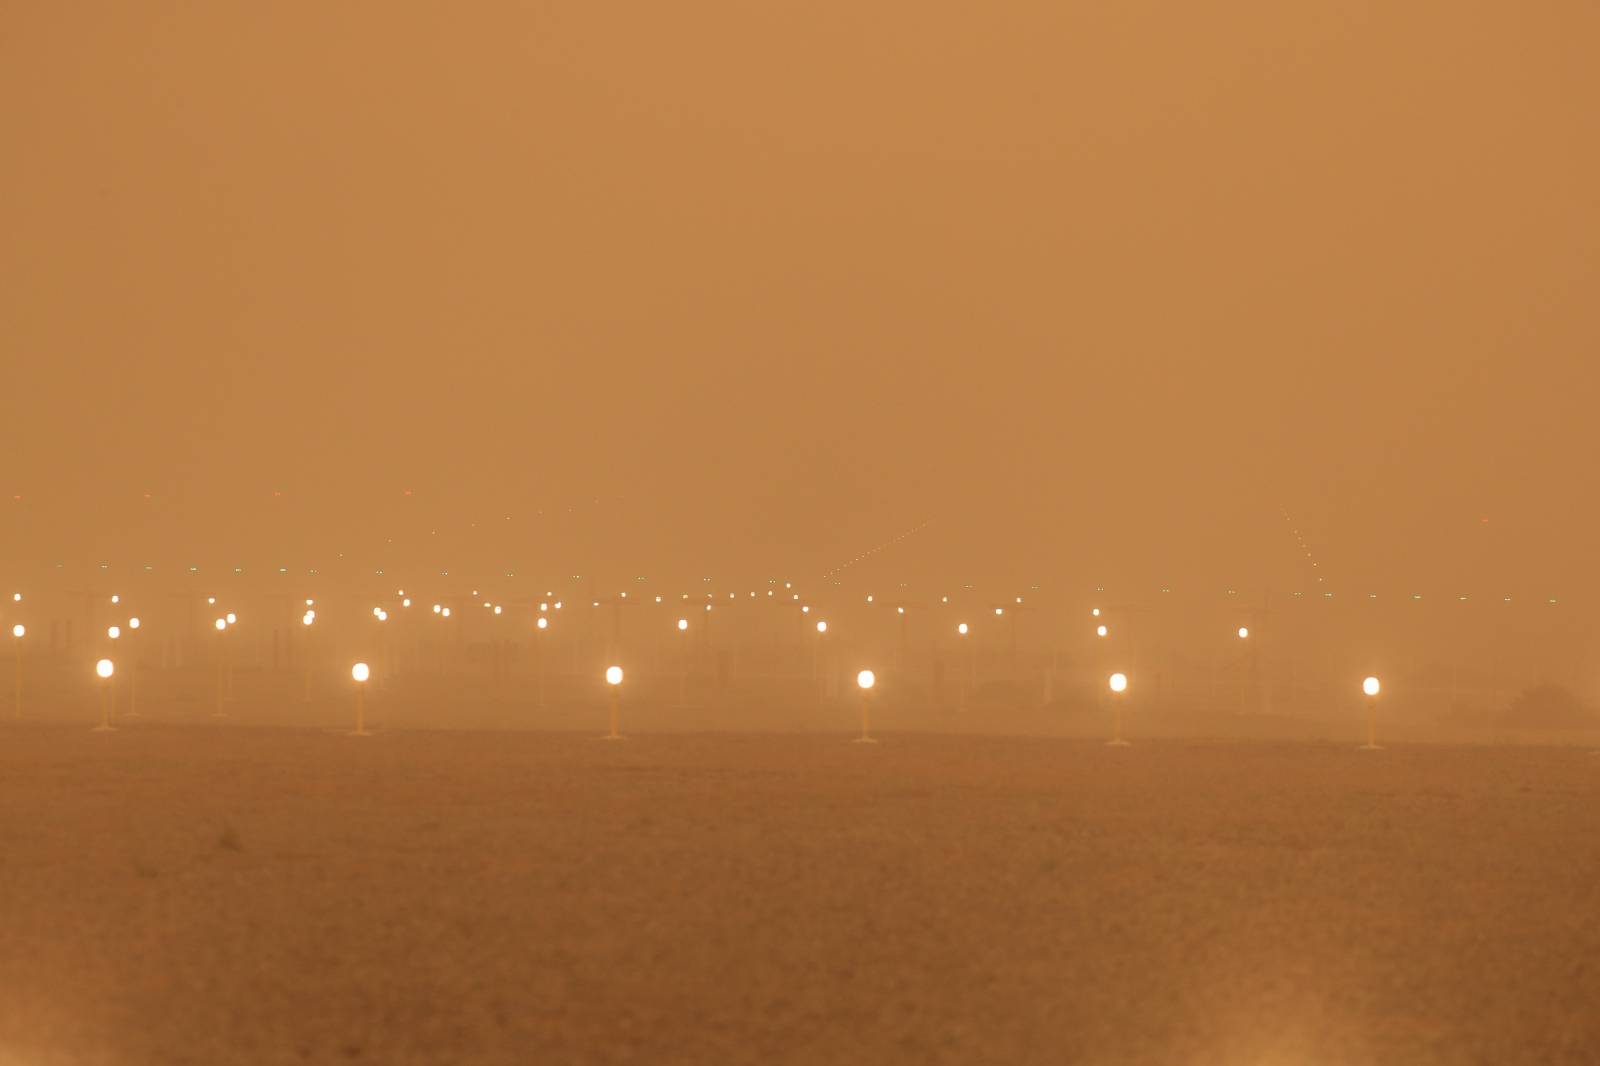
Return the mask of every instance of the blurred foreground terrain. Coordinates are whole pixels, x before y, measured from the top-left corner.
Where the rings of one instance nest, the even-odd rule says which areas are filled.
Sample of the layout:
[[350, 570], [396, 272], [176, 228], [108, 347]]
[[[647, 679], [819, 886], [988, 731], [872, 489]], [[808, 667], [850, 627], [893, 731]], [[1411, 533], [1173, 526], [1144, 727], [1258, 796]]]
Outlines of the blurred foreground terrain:
[[1600, 1060], [1600, 803], [1600, 762], [1583, 746], [1393, 746], [1376, 754], [1321, 740], [1204, 741], [1138, 736], [1127, 750], [1080, 738], [883, 732], [879, 745], [847, 744], [844, 731], [758, 735], [637, 733], [621, 745], [597, 742], [600, 721], [564, 723], [580, 732], [392, 730], [361, 740], [314, 728], [260, 728], [243, 721], [133, 722], [99, 735], [39, 708], [38, 720], [0, 723], [0, 1057], [4, 1066], [188, 1063], [867, 1062], [1574, 1063]]

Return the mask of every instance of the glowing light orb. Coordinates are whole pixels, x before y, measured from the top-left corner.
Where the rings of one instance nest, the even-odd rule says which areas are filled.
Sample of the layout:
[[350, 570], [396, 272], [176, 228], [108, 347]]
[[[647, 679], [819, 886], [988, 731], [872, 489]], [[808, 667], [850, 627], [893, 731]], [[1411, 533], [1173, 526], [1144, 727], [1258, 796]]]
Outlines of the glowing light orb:
[[614, 665], [607, 668], [605, 672], [605, 679], [607, 683], [613, 686], [620, 685], [623, 679], [623, 669], [619, 666]]
[[236, 613], [230, 612], [225, 615], [225, 617], [227, 624], [232, 625], [237, 624], [237, 618]]
[[96, 664], [95, 668], [97, 676], [103, 679], [107, 679], [111, 678], [114, 672], [114, 663], [109, 659], [100, 659]]
[[1375, 697], [1380, 694], [1381, 686], [1379, 679], [1373, 675], [1365, 678], [1362, 684], [1362, 689], [1365, 695], [1369, 697]]
[[688, 622], [686, 618], [679, 618], [676, 622], [676, 628], [680, 631], [685, 631], [688, 627]]
[[440, 614], [442, 609], [440, 604], [437, 603], [433, 604], [431, 609], [433, 614]]
[[441, 613], [442, 617], [447, 618], [451, 616], [451, 609], [447, 607], [444, 607]]
[[495, 605], [493, 609], [493, 614], [497, 616], [502, 614], [502, 605]]
[[121, 634], [121, 628], [115, 625], [113, 625], [107, 628], [107, 637], [113, 640], [119, 639]]
[[1099, 617], [1102, 611], [1097, 607], [1092, 609], [1091, 613], [1093, 617]]
[[301, 620], [303, 625], [309, 627], [314, 622], [314, 617], [312, 613], [308, 611], [303, 615]]
[[11, 630], [13, 638], [22, 638], [26, 633], [26, 627], [22, 624], [15, 624]]
[[21, 602], [23, 598], [21, 592], [13, 593], [13, 602]]
[[959, 635], [967, 635], [969, 631], [969, 627], [967, 623], [963, 622], [957, 625], [957, 631]]
[[903, 606], [899, 606], [901, 607], [897, 607], [897, 614], [901, 615], [905, 615], [905, 610]]
[[548, 626], [548, 620], [543, 617], [537, 618], [537, 628], [544, 631]]
[[1121, 673], [1113, 673], [1109, 679], [1109, 684], [1110, 690], [1114, 693], [1120, 693], [1125, 692], [1128, 686], [1128, 680], [1125, 674]]
[[120, 596], [115, 594], [111, 596], [111, 603], [115, 605], [120, 603]]
[[408, 598], [402, 599], [402, 606], [405, 608], [409, 608], [412, 601]]
[[997, 606], [994, 610], [994, 614], [997, 616], [1002, 616], [1004, 612], [1004, 609]]
[[810, 605], [802, 605], [801, 609], [802, 615], [810, 613]]
[[359, 683], [364, 683], [368, 681], [370, 676], [370, 669], [367, 663], [359, 662], [352, 666], [351, 673], [353, 680]]
[[208, 605], [214, 605], [216, 601], [215, 596], [209, 596], [207, 600]]
[[816, 629], [819, 634], [825, 634], [828, 629], [828, 625], [826, 621], [818, 621], [816, 624]]
[[858, 673], [856, 681], [859, 688], [863, 690], [869, 690], [874, 687], [876, 679], [873, 671], [869, 670], [863, 670]]
[[215, 629], [219, 632], [225, 630], [228, 623], [225, 618], [217, 618], [214, 623]]
[[139, 617], [135, 616], [129, 619], [128, 623], [129, 629], [136, 630], [141, 627], [141, 621]]

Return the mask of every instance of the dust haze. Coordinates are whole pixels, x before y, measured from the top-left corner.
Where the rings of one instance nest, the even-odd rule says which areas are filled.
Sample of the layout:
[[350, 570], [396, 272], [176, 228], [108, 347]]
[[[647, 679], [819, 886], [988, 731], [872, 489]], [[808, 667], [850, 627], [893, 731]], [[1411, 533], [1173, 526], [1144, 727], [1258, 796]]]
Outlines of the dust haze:
[[[1347, 1061], [1576, 1060], [1600, 1055], [1574, 916], [1600, 729], [1600, 574], [1594, 558], [1600, 187], [1599, 12], [1587, 5], [933, 2], [54, 4], [17, 0], [0, 22], [0, 808], [0, 986], [32, 989], [0, 1012], [0, 1063], [180, 1061], [746, 1061], [1263, 1061], [1282, 1055]], [[263, 977], [217, 946], [232, 934], [211, 901], [241, 886]], [[1399, 1003], [1350, 996], [1308, 972], [1417, 990], [1447, 972], [1468, 978]], [[187, 1032], [150, 1019], [165, 996], [204, 985], [219, 997]], [[1522, 974], [1524, 1013], [1479, 1011], [1487, 967]], [[385, 899], [303, 921], [322, 883]], [[1107, 999], [1055, 1009], [1045, 989], [1092, 981]], [[999, 921], [1011, 909], [1052, 925], [1044, 951]], [[978, 952], [987, 984], [953, 980], [949, 960]], [[423, 945], [441, 962], [426, 978], [393, 973]], [[1544, 893], [1486, 872], [1498, 864], [1540, 871]], [[406, 1020], [387, 1023], [359, 987], [385, 988]], [[1154, 1000], [1183, 1003], [1136, 1035], [1130, 1019]], [[621, 926], [589, 925], [591, 895], [617, 903]], [[62, 932], [93, 911], [102, 951]], [[281, 991], [318, 969], [317, 1007]], [[1116, 898], [1129, 924], [1108, 940], [1098, 915]], [[1428, 912], [1430, 893], [1456, 900], [1455, 925]], [[511, 1017], [532, 989], [544, 1013]]]

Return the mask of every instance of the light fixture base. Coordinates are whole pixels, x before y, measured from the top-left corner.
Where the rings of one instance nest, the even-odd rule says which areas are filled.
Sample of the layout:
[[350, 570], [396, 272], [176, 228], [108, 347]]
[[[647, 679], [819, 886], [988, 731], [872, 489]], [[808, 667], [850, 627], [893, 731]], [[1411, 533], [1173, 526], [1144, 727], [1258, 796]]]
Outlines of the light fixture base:
[[1106, 742], [1106, 746], [1113, 747], [1131, 747], [1131, 742], [1121, 739], [1115, 739], [1110, 741]]

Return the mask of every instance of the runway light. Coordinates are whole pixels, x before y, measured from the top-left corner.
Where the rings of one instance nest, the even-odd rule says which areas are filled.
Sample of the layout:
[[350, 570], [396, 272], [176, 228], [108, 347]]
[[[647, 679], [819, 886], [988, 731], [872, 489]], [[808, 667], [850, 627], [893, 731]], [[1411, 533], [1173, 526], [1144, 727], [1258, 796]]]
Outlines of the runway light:
[[1101, 610], [1097, 607], [1092, 609], [1091, 613], [1093, 617], [1099, 617], [1101, 614]]
[[1250, 631], [1248, 627], [1240, 627], [1237, 632], [1238, 637], [1241, 639], [1248, 639], [1250, 635]]
[[686, 618], [679, 618], [676, 623], [676, 628], [680, 631], [685, 631], [688, 627], [688, 622]]
[[23, 597], [20, 592], [14, 593], [12, 598], [14, 602], [21, 602]]
[[1097, 637], [1103, 638], [1107, 636], [1108, 632], [1108, 628], [1103, 624], [1096, 627], [1096, 633]]
[[502, 605], [495, 605], [493, 609], [493, 613], [497, 616], [502, 614]]
[[442, 609], [440, 604], [437, 603], [433, 604], [431, 609], [433, 614], [440, 614]]
[[857, 684], [860, 689], [865, 690], [869, 690], [875, 686], [875, 675], [873, 671], [869, 670], [861, 670], [857, 676]]
[[541, 602], [538, 606], [538, 610], [542, 613], [547, 612], [549, 608], [548, 602]]
[[447, 618], [451, 617], [451, 609], [447, 607], [444, 607], [441, 613], [442, 617]]
[[359, 683], [364, 683], [368, 681], [370, 676], [370, 669], [367, 663], [359, 662], [352, 666], [351, 673], [353, 680]]
[[383, 622], [387, 621], [388, 616], [386, 611], [380, 610], [376, 617], [378, 621]]
[[225, 630], [228, 623], [225, 618], [216, 618], [214, 625], [215, 629], [219, 632]]
[[810, 613], [810, 605], [802, 605], [801, 609], [802, 615]]
[[314, 598], [307, 598], [304, 602], [305, 606], [309, 608], [314, 606]]
[[605, 679], [607, 683], [613, 686], [621, 685], [623, 678], [623, 669], [619, 666], [614, 665], [608, 667], [605, 672]]
[[826, 634], [828, 627], [828, 623], [825, 621], [818, 621], [816, 624], [816, 629], [819, 634]]
[[967, 635], [969, 631], [969, 627], [967, 623], [963, 622], [956, 626], [958, 634], [963, 636]]
[[237, 617], [235, 613], [229, 611], [225, 617], [228, 625], [233, 625], [237, 623]]
[[1121, 693], [1127, 690], [1128, 684], [1128, 680], [1125, 674], [1121, 673], [1113, 673], [1109, 679], [1109, 686], [1111, 691], [1115, 693]]
[[1373, 676], [1366, 677], [1362, 684], [1362, 689], [1365, 695], [1369, 697], [1376, 697], [1381, 692], [1381, 685], [1379, 679]]
[[103, 679], [108, 679], [112, 677], [114, 672], [114, 664], [112, 660], [108, 659], [100, 659], [96, 664], [95, 668], [97, 676]]
[[905, 608], [902, 606], [897, 607], [897, 614], [901, 615], [905, 615]]
[[995, 616], [1002, 616], [1004, 612], [1004, 608], [996, 607], [994, 611]]
[[109, 639], [115, 640], [120, 638], [121, 630], [119, 626], [113, 625], [107, 628], [107, 635]]
[[129, 619], [128, 623], [128, 627], [133, 630], [139, 629], [141, 625], [141, 621], [139, 617], [135, 616]]
[[111, 596], [111, 602], [114, 606], [120, 603], [120, 596], [115, 594]]
[[26, 632], [26, 627], [22, 624], [14, 624], [11, 631], [14, 638], [21, 638], [25, 636]]
[[302, 624], [309, 627], [314, 622], [314, 616], [312, 612], [308, 611], [301, 617]]
[[537, 619], [536, 625], [539, 630], [545, 630], [548, 626], [548, 619], [541, 617]]

